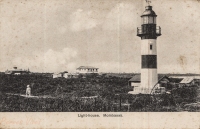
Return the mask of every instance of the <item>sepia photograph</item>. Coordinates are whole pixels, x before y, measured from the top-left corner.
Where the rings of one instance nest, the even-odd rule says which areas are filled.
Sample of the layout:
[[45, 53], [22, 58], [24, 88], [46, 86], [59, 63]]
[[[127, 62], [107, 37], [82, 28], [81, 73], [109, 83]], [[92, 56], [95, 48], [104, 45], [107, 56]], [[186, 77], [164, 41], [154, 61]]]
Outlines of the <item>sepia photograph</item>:
[[[12, 124], [12, 127], [22, 125], [23, 121], [10, 120], [6, 114], [13, 113], [13, 117], [17, 114], [21, 115], [30, 113], [34, 116], [38, 113], [59, 113], [67, 115], [72, 113], [76, 119], [99, 119], [115, 119], [119, 120], [126, 117], [128, 113], [160, 113], [169, 113], [173, 112], [180, 113], [200, 113], [200, 13], [199, 9], [200, 5], [200, 0], [13, 0], [0, 0], [0, 115], [5, 115], [0, 118], [0, 129], [2, 125]], [[40, 124], [40, 119], [28, 119], [29, 124]], [[107, 128], [101, 125], [100, 128]]]

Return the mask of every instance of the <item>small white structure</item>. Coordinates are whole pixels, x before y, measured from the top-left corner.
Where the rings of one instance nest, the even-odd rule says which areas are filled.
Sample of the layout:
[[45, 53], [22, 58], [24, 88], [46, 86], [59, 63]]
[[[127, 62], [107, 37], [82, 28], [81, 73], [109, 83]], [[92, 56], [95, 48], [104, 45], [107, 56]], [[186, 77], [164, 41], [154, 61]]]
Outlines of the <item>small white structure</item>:
[[100, 69], [95, 67], [89, 66], [81, 66], [76, 69], [77, 73], [87, 74], [88, 73], [98, 73], [98, 69]]
[[137, 75], [133, 76], [128, 82], [128, 85], [133, 87], [134, 88], [139, 87], [141, 84], [141, 75]]
[[63, 77], [63, 73], [54, 73], [53, 76], [53, 78], [56, 78]]
[[66, 70], [65, 72], [55, 73], [53, 74], [53, 78], [78, 78], [78, 74], [76, 73], [68, 73]]
[[65, 77], [66, 78], [78, 78], [78, 75], [80, 74], [74, 73], [67, 73]]

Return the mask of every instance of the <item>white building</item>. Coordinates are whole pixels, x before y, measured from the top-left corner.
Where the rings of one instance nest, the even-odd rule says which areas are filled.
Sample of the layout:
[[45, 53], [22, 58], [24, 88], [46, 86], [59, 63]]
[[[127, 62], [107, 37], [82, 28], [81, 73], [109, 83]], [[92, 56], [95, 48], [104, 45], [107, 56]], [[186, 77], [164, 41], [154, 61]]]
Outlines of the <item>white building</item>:
[[77, 73], [87, 74], [88, 73], [98, 73], [98, 68], [89, 66], [81, 66], [76, 69]]
[[30, 74], [29, 68], [28, 70], [18, 69], [17, 67], [13, 67], [13, 69], [7, 70], [6, 69], [5, 74], [16, 75], [21, 75]]
[[78, 78], [78, 74], [76, 73], [68, 73], [66, 70], [65, 72], [55, 73], [53, 74], [53, 78]]
[[53, 78], [65, 77], [65, 79], [68, 73], [67, 71], [64, 72], [54, 73], [53, 76]]

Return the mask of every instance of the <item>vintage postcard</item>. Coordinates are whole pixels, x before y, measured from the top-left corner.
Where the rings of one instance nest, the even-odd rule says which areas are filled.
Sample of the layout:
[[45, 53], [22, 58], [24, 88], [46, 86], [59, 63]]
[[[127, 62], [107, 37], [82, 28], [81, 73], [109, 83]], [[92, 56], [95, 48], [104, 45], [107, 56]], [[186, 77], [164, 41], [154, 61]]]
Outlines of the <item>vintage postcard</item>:
[[200, 17], [200, 0], [0, 0], [0, 128], [118, 128], [200, 128]]

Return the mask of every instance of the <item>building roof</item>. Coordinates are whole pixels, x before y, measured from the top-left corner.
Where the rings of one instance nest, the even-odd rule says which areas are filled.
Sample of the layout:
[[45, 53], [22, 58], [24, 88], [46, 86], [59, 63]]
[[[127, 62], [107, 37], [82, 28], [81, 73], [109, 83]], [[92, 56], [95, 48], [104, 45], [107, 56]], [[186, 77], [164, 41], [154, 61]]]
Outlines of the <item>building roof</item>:
[[18, 69], [18, 67], [13, 67], [13, 69], [5, 70], [8, 71], [29, 71], [29, 68], [28, 70]]
[[6, 74], [19, 73], [29, 73], [30, 71], [29, 70], [17, 69], [17, 67], [14, 67], [15, 69], [6, 70], [5, 73]]
[[180, 83], [188, 83], [192, 82], [194, 78], [192, 77], [187, 77], [183, 79]]
[[155, 12], [152, 10], [152, 6], [147, 6], [146, 5], [145, 10], [142, 15], [141, 17], [144, 16], [157, 16]]
[[53, 75], [58, 75], [62, 73], [59, 72], [55, 72], [57, 73], [53, 73]]
[[[137, 74], [133, 76], [129, 81], [136, 82], [141, 82], [141, 74]], [[164, 77], [168, 78], [168, 77], [164, 75], [159, 75], [158, 73], [158, 80], [162, 79]]]
[[80, 74], [74, 73], [68, 73], [68, 75], [72, 75], [75, 76]]
[[169, 76], [170, 82], [176, 83], [180, 83], [183, 79], [184, 78], [170, 78]]
[[90, 66], [81, 66], [76, 69], [98, 69], [98, 68]]
[[141, 80], [141, 75], [139, 74], [135, 75], [128, 81], [140, 82]]
[[54, 75], [65, 74], [69, 72], [66, 71], [62, 72], [57, 72], [53, 73]]

